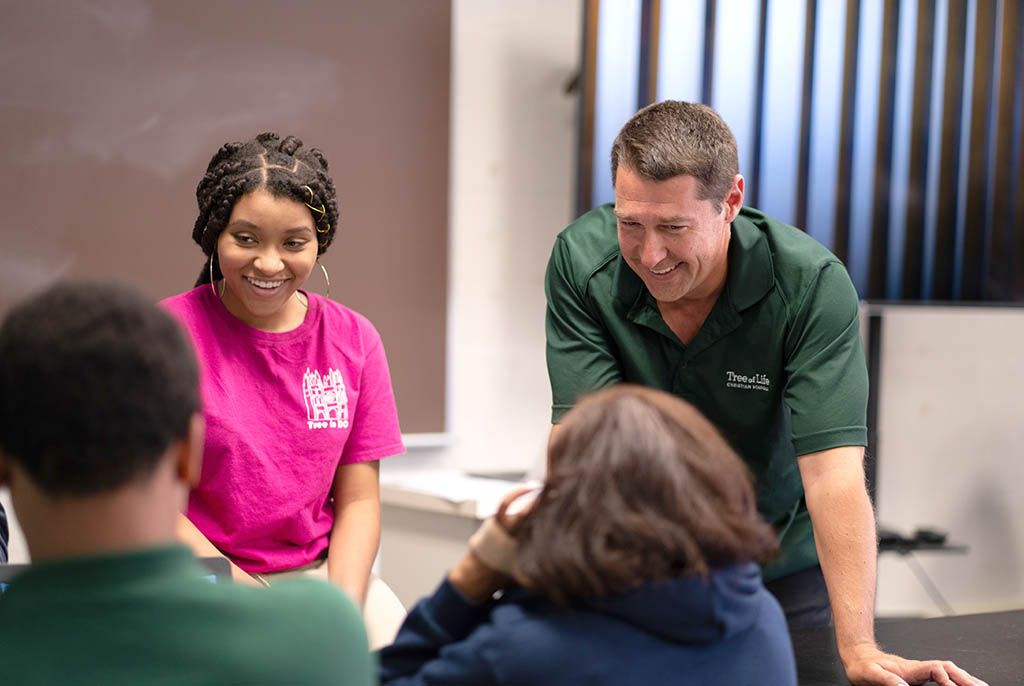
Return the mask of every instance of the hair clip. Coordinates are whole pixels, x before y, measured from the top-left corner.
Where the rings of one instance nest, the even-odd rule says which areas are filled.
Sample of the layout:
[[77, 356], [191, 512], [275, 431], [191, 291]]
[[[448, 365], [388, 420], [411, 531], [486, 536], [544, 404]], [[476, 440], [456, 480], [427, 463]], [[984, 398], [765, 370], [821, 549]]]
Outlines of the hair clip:
[[[304, 204], [315, 212], [319, 213], [322, 219], [326, 217], [326, 209], [324, 204], [322, 202], [318, 208], [311, 203], [315, 200], [315, 196], [314, 192], [310, 186], [303, 186], [310, 193], [310, 200]], [[330, 230], [330, 225], [328, 221], [326, 229], [321, 230], [318, 226], [316, 229], [318, 233], [328, 233]]]

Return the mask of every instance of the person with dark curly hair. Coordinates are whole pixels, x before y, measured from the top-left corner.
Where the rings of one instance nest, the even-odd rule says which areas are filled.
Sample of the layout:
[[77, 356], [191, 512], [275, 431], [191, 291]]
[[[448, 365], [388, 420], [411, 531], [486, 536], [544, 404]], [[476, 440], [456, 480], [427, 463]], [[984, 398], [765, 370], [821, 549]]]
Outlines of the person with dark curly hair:
[[185, 333], [171, 316], [140, 294], [116, 283], [62, 282], [14, 306], [0, 325], [0, 485], [7, 484], [32, 560], [32, 566], [15, 574], [0, 597], [0, 667], [5, 685], [175, 684], [282, 684], [366, 686], [376, 681], [358, 608], [344, 593], [320, 581], [299, 579], [264, 590], [214, 580], [176, 536], [176, 519], [201, 471], [204, 424], [201, 408], [198, 362]]
[[704, 685], [708, 684], [796, 686], [795, 661], [782, 609], [763, 584], [758, 564], [768, 561], [778, 548], [773, 530], [758, 514], [751, 474], [715, 428], [691, 405], [664, 392], [623, 384], [586, 396], [568, 413], [549, 447], [549, 471], [541, 491], [521, 515], [511, 514], [516, 492], [470, 541], [470, 549], [432, 596], [415, 605], [393, 643], [380, 652], [382, 686], [453, 684], [541, 686], [585, 683], [594, 686]]
[[202, 551], [210, 544], [263, 584], [296, 572], [326, 577], [362, 603], [380, 536], [378, 460], [404, 452], [387, 362], [380, 336], [367, 318], [340, 304], [303, 288], [336, 235], [339, 221], [336, 193], [324, 155], [295, 137], [266, 133], [244, 142], [226, 143], [213, 157], [196, 190], [199, 212], [192, 235], [207, 257], [194, 289], [162, 302], [190, 332], [201, 362], [204, 412], [207, 422], [203, 475], [190, 499], [182, 535]]

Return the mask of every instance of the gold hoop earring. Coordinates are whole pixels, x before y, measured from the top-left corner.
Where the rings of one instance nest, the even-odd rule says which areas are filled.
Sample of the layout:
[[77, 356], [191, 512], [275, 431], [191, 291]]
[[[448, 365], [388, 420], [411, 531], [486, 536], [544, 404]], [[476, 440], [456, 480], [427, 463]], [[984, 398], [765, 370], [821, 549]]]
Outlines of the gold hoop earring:
[[[323, 297], [328, 300], [330, 299], [330, 281], [328, 273], [324, 265], [317, 260], [317, 264], [320, 266], [326, 282], [326, 293]], [[308, 308], [308, 295], [306, 298], [306, 302], [303, 302], [303, 298], [300, 294], [300, 291], [296, 290], [295, 292], [295, 296], [303, 306]]]
[[214, 272], [213, 267], [213, 262], [215, 254], [215, 248], [208, 259], [209, 268], [210, 286], [213, 293], [215, 299], [219, 299], [219, 295], [217, 291], [216, 284], [213, 277]]
[[214, 274], [213, 261], [216, 255], [216, 249], [215, 247], [209, 258], [209, 268], [210, 286], [216, 299], [222, 299], [225, 285], [222, 279], [220, 291], [218, 290], [214, 278]]
[[325, 279], [326, 283], [326, 293], [325, 298], [330, 301], [330, 279], [326, 268], [323, 263], [317, 261], [321, 269]]

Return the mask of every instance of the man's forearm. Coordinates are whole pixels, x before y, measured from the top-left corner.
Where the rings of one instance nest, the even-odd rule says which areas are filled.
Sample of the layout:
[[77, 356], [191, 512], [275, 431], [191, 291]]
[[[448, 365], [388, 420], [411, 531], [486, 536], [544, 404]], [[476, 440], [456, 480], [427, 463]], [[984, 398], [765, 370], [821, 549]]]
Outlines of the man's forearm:
[[866, 645], [874, 646], [874, 608], [877, 550], [874, 514], [864, 484], [861, 448], [838, 449], [846, 453], [828, 452], [800, 458], [802, 460], [820, 457], [829, 463], [811, 479], [805, 478], [806, 498], [813, 526], [818, 554], [828, 589], [836, 632], [837, 645], [844, 662], [857, 646]]
[[873, 626], [876, 577], [877, 544], [873, 512], [867, 494], [850, 493], [848, 503], [842, 509], [851, 519], [836, 526], [827, 516], [819, 538], [819, 527], [815, 526], [818, 552], [828, 588], [836, 630], [836, 637], [841, 657], [858, 644], [874, 644]]
[[814, 530], [818, 554], [827, 585], [834, 618], [837, 645], [848, 679], [858, 686], [879, 686], [895, 684], [922, 684], [931, 680], [952, 686], [985, 686], [982, 682], [950, 662], [941, 660], [909, 660], [879, 650], [874, 641], [873, 623], [877, 551], [874, 515], [864, 484], [863, 448], [842, 447], [801, 456], [798, 462]]

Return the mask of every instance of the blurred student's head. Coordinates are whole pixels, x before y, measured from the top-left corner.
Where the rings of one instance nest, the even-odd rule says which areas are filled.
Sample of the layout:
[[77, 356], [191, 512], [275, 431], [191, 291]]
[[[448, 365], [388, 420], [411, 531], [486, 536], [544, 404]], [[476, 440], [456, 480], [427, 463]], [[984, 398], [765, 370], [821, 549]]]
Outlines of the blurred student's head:
[[529, 583], [559, 603], [623, 592], [644, 584], [692, 574], [706, 574], [710, 568], [742, 562], [769, 560], [778, 548], [773, 530], [758, 515], [752, 479], [746, 467], [710, 422], [688, 403], [662, 392], [637, 386], [619, 385], [587, 396], [566, 416], [549, 449], [549, 473], [542, 492], [514, 532], [519, 546], [519, 570]]
[[150, 476], [172, 445], [187, 439], [200, 405], [196, 361], [186, 337], [170, 316], [139, 294], [121, 285], [86, 282], [60, 283], [16, 305], [0, 325], [0, 467], [4, 473], [17, 467], [41, 493], [54, 498], [88, 496], [110, 492]]

